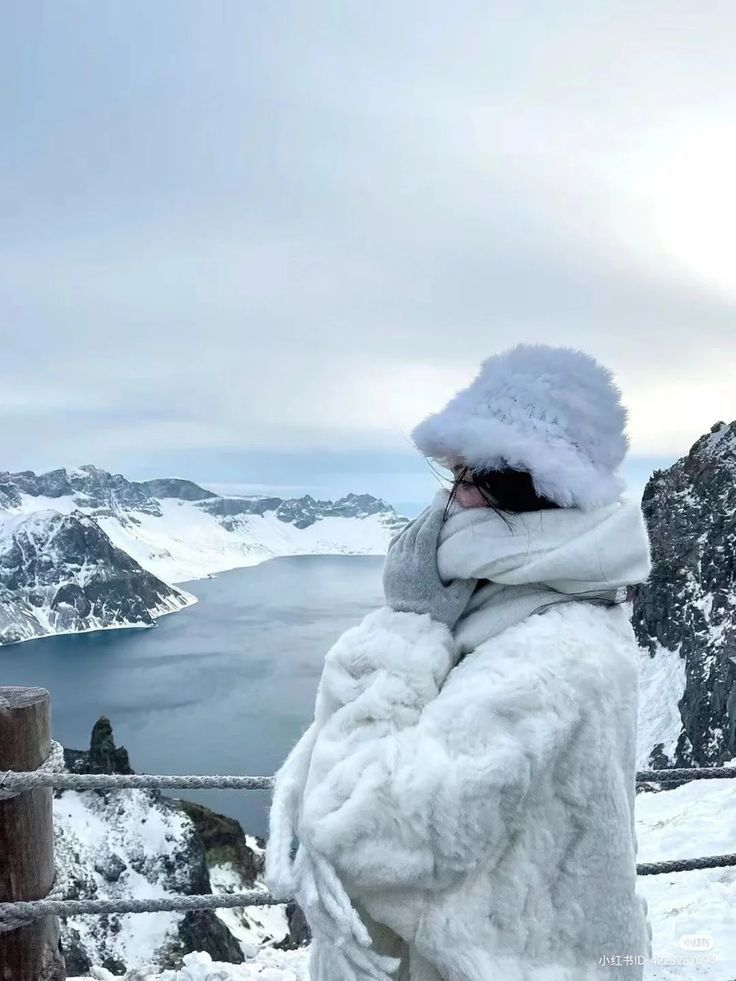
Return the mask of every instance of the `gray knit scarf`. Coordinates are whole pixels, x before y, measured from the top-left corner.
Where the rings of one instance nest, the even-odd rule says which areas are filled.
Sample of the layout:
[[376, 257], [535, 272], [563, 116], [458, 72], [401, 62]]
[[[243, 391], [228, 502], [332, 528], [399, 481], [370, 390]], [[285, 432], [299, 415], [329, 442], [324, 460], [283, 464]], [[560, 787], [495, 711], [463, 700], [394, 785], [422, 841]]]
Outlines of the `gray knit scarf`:
[[[462, 656], [483, 642], [530, 615], [544, 612], [556, 604], [582, 600], [609, 605], [625, 603], [629, 586], [647, 580], [652, 564], [647, 530], [639, 503], [626, 495], [610, 505], [586, 512], [576, 508], [554, 509], [506, 515], [508, 523], [491, 508], [462, 508], [453, 504], [440, 536], [437, 558], [440, 575], [446, 582], [456, 578], [476, 578], [480, 582], [453, 633]], [[436, 496], [433, 506], [445, 507], [449, 494], [443, 490]]]

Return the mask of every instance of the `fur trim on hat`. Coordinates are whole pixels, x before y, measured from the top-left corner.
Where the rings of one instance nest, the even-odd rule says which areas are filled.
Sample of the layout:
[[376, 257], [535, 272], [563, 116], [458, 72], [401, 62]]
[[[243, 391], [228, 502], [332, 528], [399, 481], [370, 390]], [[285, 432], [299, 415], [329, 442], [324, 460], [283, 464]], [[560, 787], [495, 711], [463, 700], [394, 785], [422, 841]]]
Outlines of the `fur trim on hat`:
[[630, 442], [624, 430], [628, 416], [610, 371], [586, 353], [569, 347], [521, 344], [484, 361], [475, 380], [452, 399], [441, 411], [428, 417], [412, 431], [412, 439], [421, 453], [440, 462], [463, 461], [473, 470], [494, 470], [509, 467], [530, 472], [536, 492], [563, 506], [588, 510], [614, 502], [625, 488], [624, 481], [614, 473], [625, 457]]

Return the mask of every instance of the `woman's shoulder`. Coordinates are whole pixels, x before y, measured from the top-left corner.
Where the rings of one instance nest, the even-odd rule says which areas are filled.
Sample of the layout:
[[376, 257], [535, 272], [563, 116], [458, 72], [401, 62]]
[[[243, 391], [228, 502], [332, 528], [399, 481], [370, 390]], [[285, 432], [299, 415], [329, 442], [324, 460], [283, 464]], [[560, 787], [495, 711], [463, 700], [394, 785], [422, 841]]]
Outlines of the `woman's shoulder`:
[[445, 689], [452, 685], [466, 689], [492, 684], [498, 693], [505, 687], [517, 687], [521, 679], [529, 686], [543, 682], [546, 687], [588, 686], [592, 684], [603, 686], [615, 679], [626, 684], [636, 683], [639, 667], [637, 643], [630, 623], [630, 604], [611, 606], [581, 601], [558, 603], [543, 613], [532, 615], [479, 645], [452, 670], [445, 683]]
[[606, 643], [615, 645], [636, 643], [630, 621], [631, 607], [629, 603], [609, 604], [580, 600], [572, 600], [557, 603], [529, 616], [479, 645], [477, 651], [493, 648], [513, 648], [520, 645], [544, 648], [566, 645], [581, 646], [588, 650], [592, 644], [598, 646]]

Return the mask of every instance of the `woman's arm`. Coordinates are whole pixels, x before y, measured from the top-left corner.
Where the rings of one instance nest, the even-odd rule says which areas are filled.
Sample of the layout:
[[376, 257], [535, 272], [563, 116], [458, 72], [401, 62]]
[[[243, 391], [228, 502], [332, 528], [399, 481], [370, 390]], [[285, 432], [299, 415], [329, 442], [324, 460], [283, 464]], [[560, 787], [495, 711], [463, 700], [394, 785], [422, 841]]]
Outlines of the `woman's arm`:
[[441, 685], [455, 660], [455, 648], [448, 628], [424, 616], [395, 612], [386, 606], [367, 615], [359, 625], [346, 631], [327, 653], [317, 692], [313, 722], [292, 749], [275, 775], [269, 819], [269, 835], [266, 851], [267, 882], [272, 893], [278, 897], [291, 898], [295, 886], [291, 849], [301, 811], [310, 788], [319, 784], [341, 759], [356, 759], [361, 752], [373, 753], [380, 736], [417, 722], [424, 707], [437, 696]]
[[[382, 610], [368, 616], [360, 627], [344, 635], [327, 656], [317, 702], [331, 710], [314, 745], [302, 801], [298, 835], [308, 848], [325, 857], [342, 879], [348, 892], [390, 887], [431, 889], [449, 884], [481, 863], [488, 867], [503, 853], [515, 828], [521, 804], [534, 776], [550, 763], [573, 729], [578, 716], [576, 700], [553, 685], [547, 691], [532, 674], [526, 683], [523, 661], [515, 677], [493, 668], [493, 657], [484, 658], [481, 671], [478, 650], [447, 678], [456, 656], [449, 630], [424, 615]], [[546, 629], [533, 638], [537, 652], [545, 635], [551, 648], [559, 641]]]

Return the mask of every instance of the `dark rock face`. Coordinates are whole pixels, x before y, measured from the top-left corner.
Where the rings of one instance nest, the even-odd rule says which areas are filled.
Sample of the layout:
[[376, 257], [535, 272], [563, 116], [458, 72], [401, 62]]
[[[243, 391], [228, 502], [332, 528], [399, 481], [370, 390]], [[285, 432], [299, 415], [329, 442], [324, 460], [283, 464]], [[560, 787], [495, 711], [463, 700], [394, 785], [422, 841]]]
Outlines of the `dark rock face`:
[[304, 529], [327, 517], [363, 518], [376, 514], [381, 515], [386, 526], [398, 530], [406, 523], [387, 502], [369, 495], [350, 494], [336, 501], [318, 500], [309, 495], [294, 499], [284, 499], [276, 497], [247, 498], [243, 497], [217, 497], [201, 502], [198, 506], [210, 513], [223, 518], [225, 527], [229, 527], [227, 519], [250, 514], [262, 515], [273, 511], [281, 522], [293, 524], [297, 529]]
[[668, 469], [655, 471], [646, 486], [641, 502], [652, 544], [653, 570], [648, 583], [634, 588], [632, 623], [639, 643], [653, 655], [658, 646], [678, 651], [685, 662], [686, 688], [679, 706], [683, 725], [672, 764], [663, 757], [661, 743], [652, 753], [651, 766], [714, 766], [736, 755], [736, 423], [718, 423], [695, 443], [688, 454]]
[[0, 509], [10, 509], [19, 507], [21, 503], [21, 497], [20, 493], [15, 485], [7, 479], [9, 475], [0, 473]]
[[65, 469], [57, 469], [37, 476], [33, 471], [26, 471], [15, 473], [5, 473], [0, 476], [10, 482], [20, 491], [34, 497], [41, 496], [53, 498], [65, 496], [72, 494], [73, 490]]
[[303, 529], [326, 517], [352, 517], [363, 518], [373, 514], [386, 514], [389, 527], [392, 519], [397, 519], [403, 524], [403, 520], [398, 518], [393, 508], [384, 501], [368, 495], [357, 495], [351, 494], [334, 502], [316, 500], [309, 495], [296, 499], [283, 501], [275, 511], [279, 520], [293, 524], [298, 528]]
[[181, 808], [193, 822], [204, 847], [208, 865], [230, 863], [251, 884], [262, 871], [262, 860], [247, 845], [242, 827], [236, 820], [216, 813], [197, 803], [181, 800], [179, 803]]
[[209, 513], [224, 518], [240, 516], [250, 514], [262, 515], [268, 511], [274, 511], [281, 505], [282, 499], [273, 497], [255, 498], [227, 497], [221, 497], [201, 502], [198, 506]]
[[187, 501], [201, 501], [218, 498], [216, 494], [203, 488], [191, 481], [177, 478], [165, 478], [163, 479], [155, 479], [141, 482], [137, 485], [147, 494], [154, 498], [161, 499], [177, 499]]
[[289, 901], [286, 911], [288, 926], [288, 933], [284, 939], [274, 944], [274, 947], [285, 950], [291, 950], [308, 944], [312, 938], [310, 929], [302, 909], [293, 901]]
[[78, 931], [71, 929], [68, 933], [68, 942], [62, 947], [67, 976], [70, 977], [87, 977], [92, 967], [90, 960], [85, 951]]
[[245, 959], [239, 944], [225, 926], [212, 911], [197, 910], [186, 913], [179, 927], [179, 938], [162, 957], [162, 967], [173, 968], [181, 968], [183, 956], [192, 951], [203, 951], [209, 953], [213, 960], [233, 964], [243, 963]]
[[158, 516], [162, 513], [158, 502], [147, 493], [141, 484], [129, 481], [120, 474], [113, 474], [89, 464], [69, 473], [69, 482], [76, 496], [76, 502], [80, 507], [108, 514], [116, 514], [122, 510], [127, 511], [135, 510]]
[[167, 584], [145, 570], [127, 553], [116, 547], [93, 519], [79, 511], [66, 515], [51, 511], [41, 511], [15, 523], [0, 540], [0, 645], [16, 642], [52, 632], [94, 629], [116, 625], [135, 624], [152, 625], [156, 615], [184, 607], [189, 602], [181, 590]]
[[95, 863], [94, 868], [98, 872], [109, 882], [117, 882], [121, 875], [127, 867], [126, 863], [116, 854], [111, 852], [107, 852], [99, 857]]
[[71, 772], [82, 773], [134, 774], [134, 770], [130, 766], [128, 753], [125, 747], [116, 747], [111, 723], [107, 717], [101, 716], [94, 725], [92, 731], [89, 751], [64, 748], [65, 765]]
[[79, 507], [108, 514], [118, 514], [123, 511], [139, 511], [157, 516], [161, 514], [158, 499], [173, 498], [189, 501], [198, 501], [216, 497], [214, 493], [200, 487], [191, 481], [175, 478], [158, 479], [140, 482], [130, 481], [119, 474], [113, 474], [88, 463], [74, 471], [59, 469], [38, 475], [31, 471], [12, 473], [0, 473], [0, 507], [17, 506], [20, 498], [16, 496], [15, 503], [4, 503], [3, 495], [10, 496], [8, 488], [36, 497], [56, 498], [74, 495]]

